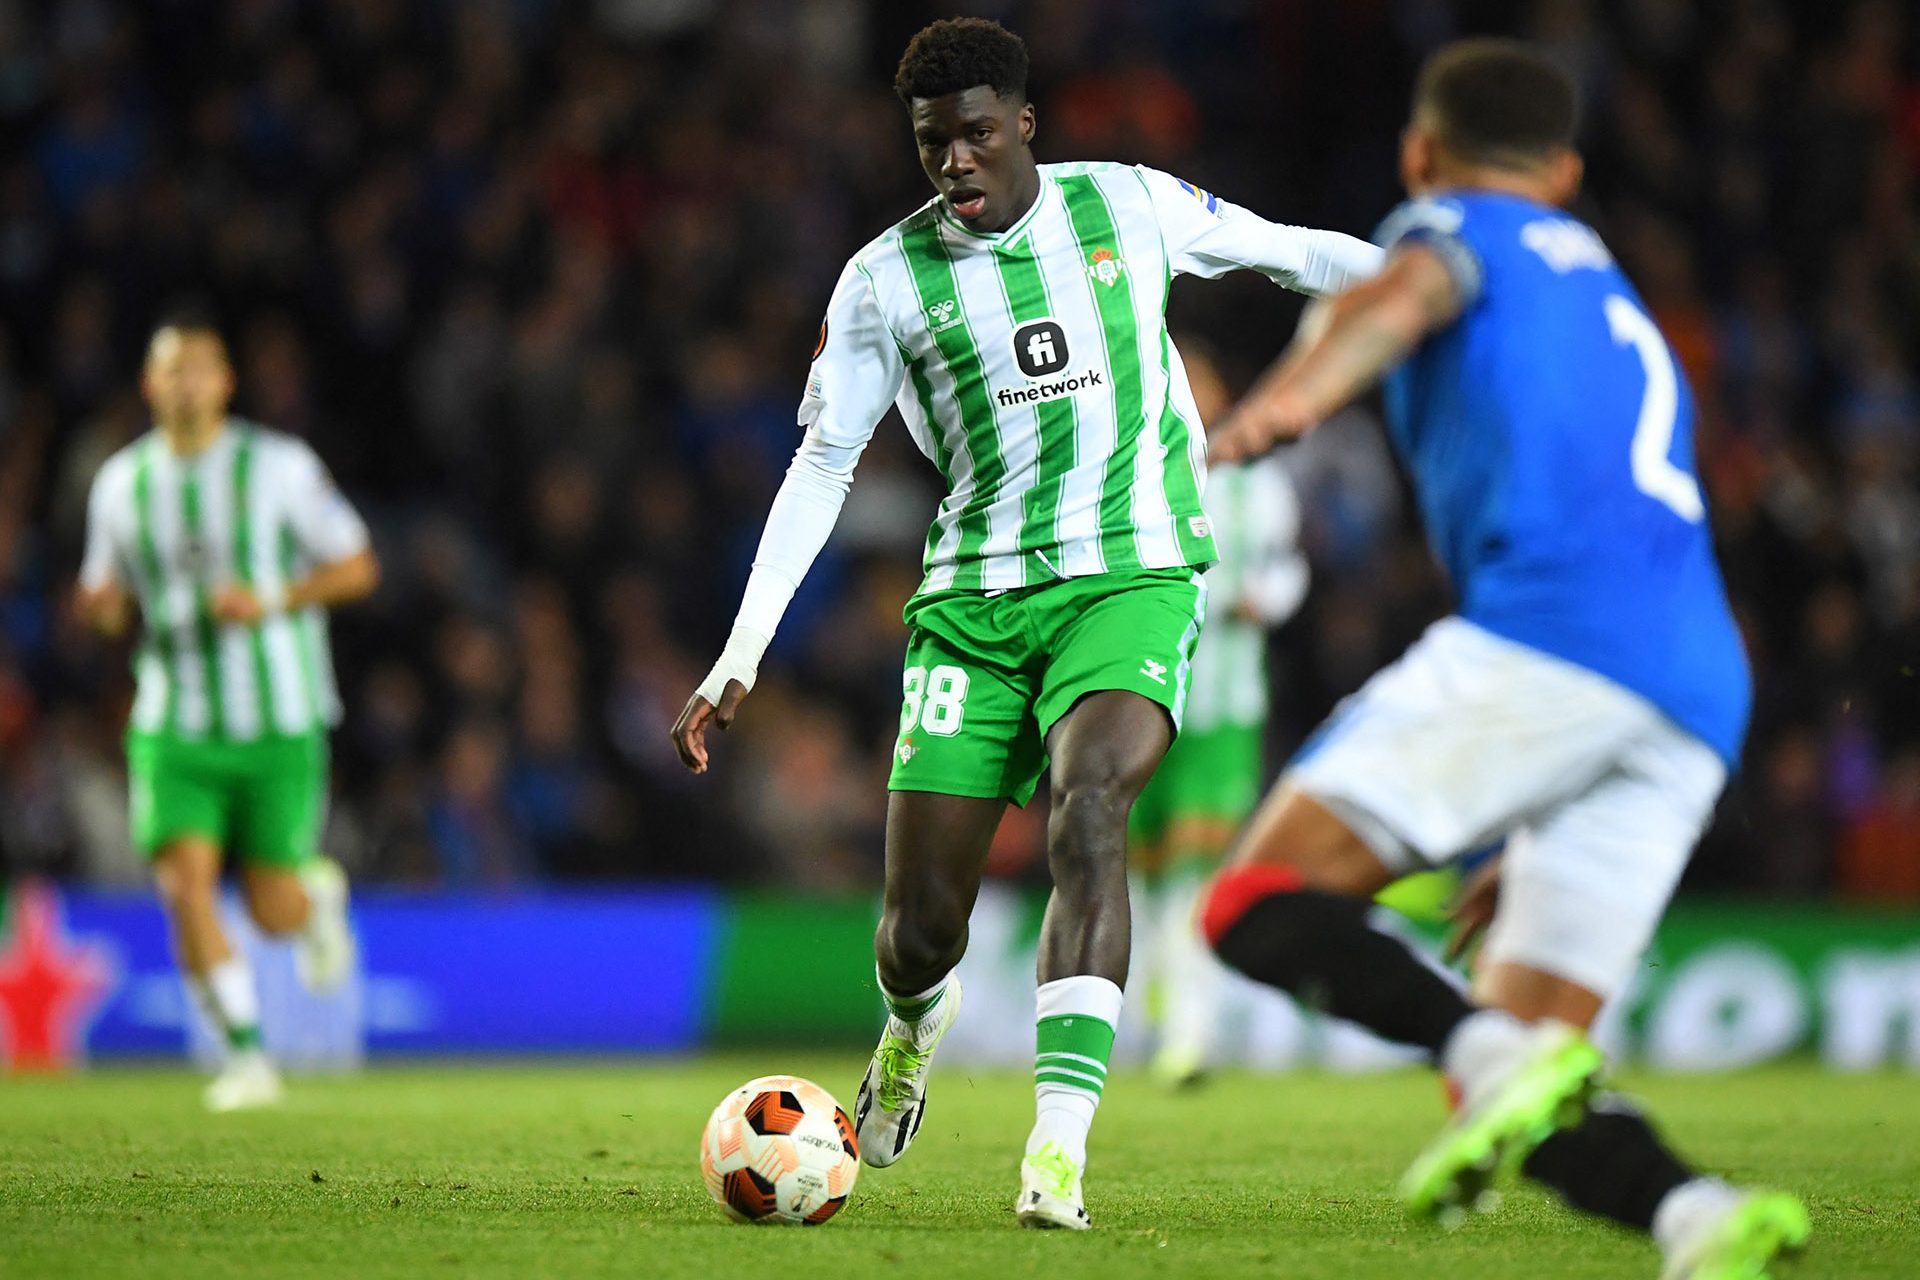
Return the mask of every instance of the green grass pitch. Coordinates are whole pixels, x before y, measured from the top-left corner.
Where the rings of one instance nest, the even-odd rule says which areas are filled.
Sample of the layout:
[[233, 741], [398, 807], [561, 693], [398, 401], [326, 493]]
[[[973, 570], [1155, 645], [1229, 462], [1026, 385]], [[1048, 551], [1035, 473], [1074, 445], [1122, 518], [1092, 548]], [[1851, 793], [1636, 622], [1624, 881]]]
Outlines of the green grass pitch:
[[[625, 1064], [383, 1067], [356, 1078], [292, 1082], [288, 1104], [276, 1112], [211, 1118], [197, 1111], [198, 1080], [178, 1070], [106, 1070], [70, 1079], [0, 1080], [0, 1276], [9, 1277], [488, 1277], [990, 1277], [994, 1280], [1206, 1276], [1418, 1280], [1655, 1277], [1655, 1252], [1640, 1239], [1573, 1218], [1531, 1191], [1509, 1197], [1501, 1212], [1451, 1235], [1403, 1221], [1389, 1193], [1398, 1171], [1441, 1117], [1436, 1085], [1417, 1072], [1363, 1078], [1227, 1075], [1203, 1091], [1169, 1097], [1124, 1072], [1110, 1086], [1094, 1136], [1089, 1233], [1024, 1233], [1013, 1223], [1014, 1163], [1031, 1114], [1030, 1086], [1019, 1073], [936, 1069], [928, 1122], [911, 1157], [891, 1170], [865, 1170], [847, 1210], [817, 1230], [730, 1226], [708, 1200], [696, 1172], [696, 1139], [711, 1105], [748, 1076], [781, 1069], [809, 1075], [850, 1102], [860, 1062], [769, 1051], [753, 1055]], [[1920, 1276], [1920, 1082], [1895, 1076], [1833, 1077], [1799, 1065], [1727, 1076], [1630, 1080], [1684, 1147], [1717, 1172], [1794, 1188], [1811, 1199], [1816, 1248], [1790, 1275], [1852, 1278]]]

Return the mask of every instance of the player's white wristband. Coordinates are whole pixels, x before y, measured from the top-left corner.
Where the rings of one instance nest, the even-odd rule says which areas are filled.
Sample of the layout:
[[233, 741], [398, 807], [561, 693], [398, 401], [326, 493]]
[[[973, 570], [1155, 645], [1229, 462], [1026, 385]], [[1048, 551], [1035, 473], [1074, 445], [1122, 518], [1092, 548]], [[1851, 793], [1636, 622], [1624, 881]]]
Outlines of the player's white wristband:
[[735, 626], [719, 659], [695, 693], [717, 708], [729, 680], [739, 680], [749, 692], [754, 687], [758, 667], [771, 638], [745, 627]]
[[270, 616], [287, 612], [287, 590], [283, 583], [255, 589], [256, 598], [264, 614]]

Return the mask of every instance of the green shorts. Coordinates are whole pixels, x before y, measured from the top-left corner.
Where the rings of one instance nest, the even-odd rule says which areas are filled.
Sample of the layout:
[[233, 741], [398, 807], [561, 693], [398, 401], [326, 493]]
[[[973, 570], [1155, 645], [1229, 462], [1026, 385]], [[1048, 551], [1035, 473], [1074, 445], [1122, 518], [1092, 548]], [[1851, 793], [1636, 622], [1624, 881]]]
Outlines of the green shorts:
[[318, 734], [267, 738], [248, 743], [182, 740], [165, 734], [130, 734], [127, 741], [133, 843], [149, 859], [170, 841], [186, 836], [204, 836], [216, 842], [227, 855], [251, 862], [292, 868], [316, 854], [327, 789], [328, 753], [325, 735]]
[[1174, 744], [1132, 809], [1129, 826], [1131, 840], [1155, 844], [1183, 820], [1205, 820], [1237, 827], [1251, 812], [1260, 796], [1264, 765], [1263, 736], [1260, 726], [1227, 724], [1204, 730], [1189, 730]]
[[1180, 570], [1123, 572], [1061, 580], [1005, 592], [945, 591], [914, 598], [907, 607], [908, 641], [900, 727], [889, 785], [894, 790], [1029, 801], [1047, 764], [1045, 735], [1079, 700], [1093, 692], [1131, 690], [1165, 707], [1177, 733], [1184, 712], [1193, 647], [1204, 619], [1205, 585], [1198, 571]]

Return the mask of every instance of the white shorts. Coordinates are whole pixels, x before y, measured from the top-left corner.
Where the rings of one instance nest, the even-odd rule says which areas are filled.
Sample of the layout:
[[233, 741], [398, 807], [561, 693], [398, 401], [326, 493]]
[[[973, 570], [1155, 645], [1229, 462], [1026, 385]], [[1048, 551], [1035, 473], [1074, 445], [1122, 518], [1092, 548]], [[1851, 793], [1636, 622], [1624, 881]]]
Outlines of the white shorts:
[[1589, 670], [1503, 638], [1456, 617], [1435, 623], [1409, 651], [1343, 703], [1290, 769], [1288, 782], [1333, 809], [1396, 873], [1418, 870], [1506, 841], [1500, 906], [1483, 948], [1483, 958], [1539, 968], [1609, 997], [1630, 979], [1727, 779], [1719, 755], [1644, 699]]

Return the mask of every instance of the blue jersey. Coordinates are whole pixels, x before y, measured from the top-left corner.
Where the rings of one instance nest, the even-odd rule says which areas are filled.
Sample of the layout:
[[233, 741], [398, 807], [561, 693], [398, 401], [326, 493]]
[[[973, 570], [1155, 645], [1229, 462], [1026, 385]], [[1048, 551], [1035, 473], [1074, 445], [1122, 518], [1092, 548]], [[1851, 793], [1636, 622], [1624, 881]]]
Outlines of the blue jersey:
[[1463, 292], [1464, 311], [1450, 326], [1430, 336], [1385, 382], [1390, 432], [1413, 478], [1430, 541], [1452, 577], [1462, 617], [1501, 636], [1588, 668], [1641, 695], [1735, 764], [1752, 704], [1749, 670], [1716, 561], [1693, 461], [1693, 401], [1665, 341], [1599, 237], [1587, 225], [1554, 208], [1504, 194], [1460, 191], [1403, 204], [1380, 229], [1382, 247], [1419, 242], [1446, 262]]

